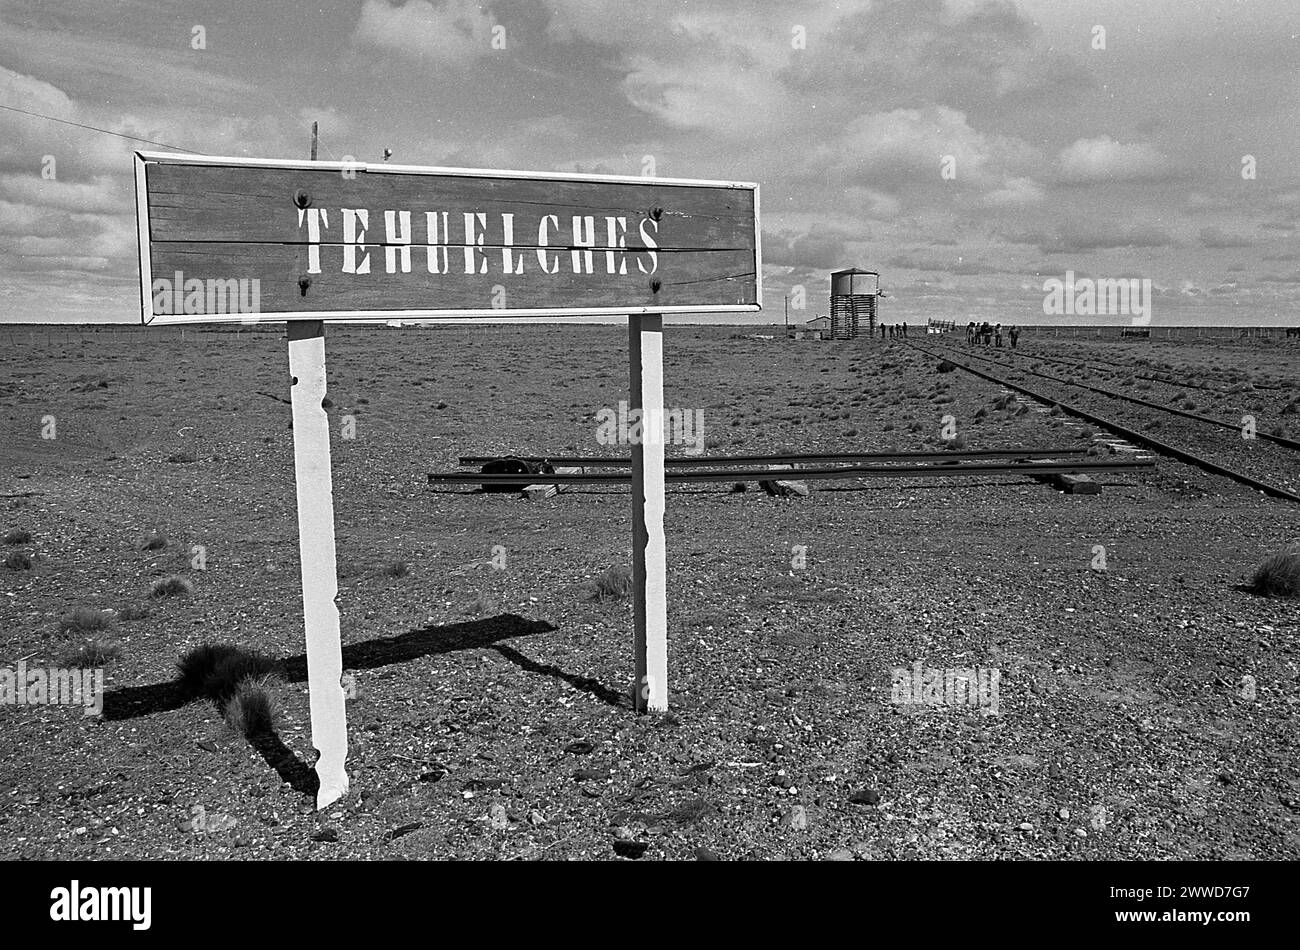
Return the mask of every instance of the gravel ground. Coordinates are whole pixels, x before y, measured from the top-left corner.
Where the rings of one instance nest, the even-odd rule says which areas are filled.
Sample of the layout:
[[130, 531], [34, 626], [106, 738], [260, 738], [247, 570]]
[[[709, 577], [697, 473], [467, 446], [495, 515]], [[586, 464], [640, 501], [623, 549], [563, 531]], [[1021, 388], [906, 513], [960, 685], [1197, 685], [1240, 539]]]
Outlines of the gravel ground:
[[[637, 717], [631, 711], [631, 606], [582, 599], [586, 580], [631, 556], [627, 489], [579, 488], [545, 501], [427, 488], [424, 475], [469, 454], [615, 451], [596, 444], [595, 413], [627, 396], [626, 339], [622, 329], [373, 330], [331, 327], [328, 344], [345, 665], [357, 684], [349, 709], [351, 794], [318, 815], [302, 782], [310, 761], [291, 453], [284, 341], [273, 333], [9, 348], [0, 393], [2, 530], [27, 529], [32, 569], [0, 569], [1, 665], [51, 666], [70, 641], [57, 622], [76, 607], [147, 606], [148, 617], [112, 624], [124, 655], [108, 667], [104, 717], [63, 706], [0, 706], [0, 858], [497, 858], [501, 859], [1294, 858], [1300, 855], [1300, 774], [1294, 750], [1300, 667], [1300, 603], [1254, 596], [1241, 587], [1260, 560], [1298, 537], [1296, 507], [1174, 462], [1145, 475], [1106, 475], [1100, 496], [1067, 496], [1023, 477], [814, 483], [809, 498], [778, 499], [717, 485], [670, 487], [668, 503], [670, 713]], [[739, 338], [733, 329], [669, 328], [666, 342], [667, 406], [703, 409], [710, 452], [916, 449], [941, 446], [942, 416], [953, 415], [967, 448], [1088, 445], [1095, 432], [1003, 396], [998, 388], [895, 344], [790, 343]], [[282, 661], [281, 724], [274, 740], [251, 743], [229, 731], [210, 702], [180, 702], [169, 685], [178, 653], [206, 639], [245, 644]], [[921, 660], [924, 667], [998, 670], [998, 709], [894, 703], [892, 673]], [[1188, 357], [1251, 369], [1250, 349], [1194, 347]], [[193, 581], [193, 594], [154, 601], [149, 584], [174, 572]], [[1052, 354], [1087, 357], [1091, 343], [1059, 342]], [[52, 414], [58, 438], [39, 437]], [[155, 530], [167, 545], [144, 549]]]

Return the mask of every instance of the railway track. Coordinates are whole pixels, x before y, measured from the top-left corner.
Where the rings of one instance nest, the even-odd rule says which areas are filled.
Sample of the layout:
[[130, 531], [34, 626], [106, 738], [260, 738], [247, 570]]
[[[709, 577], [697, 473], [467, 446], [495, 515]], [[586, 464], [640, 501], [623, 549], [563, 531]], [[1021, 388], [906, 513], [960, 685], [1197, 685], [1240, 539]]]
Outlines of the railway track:
[[[1273, 497], [1300, 503], [1299, 442], [1257, 431], [1255, 440], [1241, 438], [1241, 425], [1165, 406], [1090, 385], [1061, 379], [976, 354], [959, 354], [908, 343], [914, 349], [936, 359], [945, 359], [968, 372], [1046, 404], [1059, 405], [1064, 411], [1161, 454], [1246, 485]], [[1065, 399], [1059, 394], [1035, 389], [964, 361], [970, 357], [1015, 374], [1042, 377], [1058, 387], [1073, 387], [1080, 392]], [[1166, 430], [1183, 444], [1175, 444], [1152, 434], [1151, 430], [1158, 427]], [[1152, 414], [1165, 413], [1164, 419], [1152, 426]], [[1222, 428], [1235, 430], [1233, 437], [1222, 434]]]
[[[1206, 424], [1241, 432], [1242, 424], [1238, 422], [1230, 422], [1190, 411], [1169, 406], [1073, 380], [1055, 377], [1036, 371], [977, 354], [961, 354], [966, 358], [972, 358], [1015, 371], [1040, 377], [1056, 383], [1078, 387], [1114, 399], [1126, 401], [1147, 408], [1198, 421]], [[1300, 442], [1264, 432], [1256, 432], [1256, 438], [1271, 442], [1293, 450], [1300, 450]]]
[[[1085, 370], [1095, 372], [1123, 371], [1138, 379], [1223, 395], [1229, 395], [1233, 390], [1205, 384], [1187, 381], [1179, 383], [1141, 372], [1139, 366], [1132, 364], [1121, 364], [1095, 358], [1090, 362], [1067, 360], [1035, 353], [1032, 359], [1070, 368], [1076, 371]], [[1111, 368], [1102, 370], [1091, 363], [1099, 363]], [[1030, 358], [1028, 354], [1022, 353], [1015, 354]]]
[[[1086, 449], [1076, 447], [1027, 449], [953, 450], [938, 453], [932, 450], [889, 452], [745, 455], [717, 456], [682, 456], [665, 458], [665, 468], [684, 467], [801, 464], [824, 464], [882, 462], [922, 462], [938, 460], [946, 463], [956, 460], [991, 460], [1012, 461], [1080, 456], [1085, 455]], [[610, 468], [631, 467], [631, 457], [591, 456], [558, 456], [517, 455], [508, 457], [524, 462], [590, 468]], [[462, 466], [482, 465], [501, 460], [501, 456], [460, 456], [457, 463]]]
[[[1216, 374], [1203, 373], [1204, 378], [1214, 382], [1226, 384], [1227, 388], [1187, 380], [1181, 381], [1169, 378], [1173, 374], [1172, 370], [1160, 370], [1153, 366], [1115, 361], [1093, 356], [1085, 360], [1074, 361], [1055, 357], [1046, 356], [1041, 353], [1009, 350], [1009, 354], [1069, 367], [1076, 370], [1085, 369], [1091, 371], [1123, 371], [1136, 378], [1181, 388], [1188, 388], [1224, 395], [1232, 395], [1242, 391], [1236, 388], [1246, 381], [1230, 379]], [[1251, 382], [1251, 386], [1256, 390], [1281, 392], [1291, 390], [1292, 386]], [[1106, 368], [1097, 367], [1091, 364], [1101, 364]], [[1150, 375], [1154, 373], [1163, 375]]]
[[[931, 464], [809, 465], [797, 468], [763, 468], [705, 469], [671, 468], [665, 471], [665, 481], [669, 483], [704, 482], [745, 482], [786, 479], [818, 480], [880, 478], [953, 477], [1006, 475], [1035, 476], [1097, 472], [1122, 472], [1153, 468], [1153, 459], [1077, 460], [963, 461], [959, 459], [935, 458]], [[492, 473], [470, 472], [427, 473], [428, 484], [466, 484], [503, 486], [593, 484], [631, 484], [633, 473], [626, 471], [585, 471], [574, 473]], [[946, 456], [950, 453], [929, 453], [933, 456]]]

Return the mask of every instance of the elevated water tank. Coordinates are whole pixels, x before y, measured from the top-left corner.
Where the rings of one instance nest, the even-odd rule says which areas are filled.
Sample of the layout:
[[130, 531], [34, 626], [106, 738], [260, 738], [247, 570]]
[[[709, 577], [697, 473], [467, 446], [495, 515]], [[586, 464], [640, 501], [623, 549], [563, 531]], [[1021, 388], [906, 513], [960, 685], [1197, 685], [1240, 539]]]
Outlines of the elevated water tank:
[[850, 268], [831, 273], [831, 335], [833, 339], [851, 339], [858, 335], [860, 327], [865, 326], [869, 333], [874, 330], [876, 315], [876, 299], [880, 294], [878, 272]]

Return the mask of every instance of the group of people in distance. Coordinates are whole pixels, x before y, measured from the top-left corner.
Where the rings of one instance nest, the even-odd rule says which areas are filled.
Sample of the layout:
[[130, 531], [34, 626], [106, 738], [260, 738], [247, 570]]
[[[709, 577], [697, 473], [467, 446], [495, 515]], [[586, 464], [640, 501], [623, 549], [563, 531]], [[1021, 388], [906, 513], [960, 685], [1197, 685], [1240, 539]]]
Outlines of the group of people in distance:
[[886, 325], [882, 323], [879, 328], [882, 340], [886, 338], [887, 330], [889, 338], [906, 338], [908, 335], [908, 325], [904, 323], [896, 325]]
[[[991, 325], [986, 321], [979, 325], [972, 321], [967, 325], [967, 342], [988, 345], [993, 341], [998, 348], [1003, 346], [1003, 328], [1001, 324]], [[1016, 348], [1020, 332], [1019, 328], [1013, 325], [1007, 329], [1011, 348]]]

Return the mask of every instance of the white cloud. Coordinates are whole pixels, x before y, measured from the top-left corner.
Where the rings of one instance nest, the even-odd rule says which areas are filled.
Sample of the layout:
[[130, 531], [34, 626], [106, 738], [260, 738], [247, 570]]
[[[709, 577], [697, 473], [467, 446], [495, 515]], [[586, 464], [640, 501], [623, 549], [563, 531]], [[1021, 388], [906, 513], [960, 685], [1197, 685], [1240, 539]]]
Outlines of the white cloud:
[[1104, 135], [1096, 138], [1078, 140], [1061, 150], [1057, 159], [1062, 180], [1079, 183], [1112, 181], [1133, 181], [1170, 177], [1173, 170], [1171, 162], [1156, 149], [1146, 144], [1124, 144]]
[[296, 118], [303, 127], [310, 127], [312, 122], [318, 122], [323, 134], [329, 135], [336, 138], [340, 138], [352, 131], [352, 124], [348, 118], [334, 107], [305, 107], [298, 110]]
[[986, 195], [984, 199], [985, 204], [995, 207], [1028, 205], [1043, 201], [1044, 193], [1042, 187], [1030, 178], [1024, 177], [1012, 177], [1007, 179], [1004, 186]]
[[0, 66], [0, 104], [70, 120], [76, 118], [76, 111], [70, 96], [51, 84]]
[[[1032, 182], [1011, 173], [1032, 163], [1036, 152], [1022, 140], [983, 133], [970, 126], [964, 113], [944, 106], [931, 106], [921, 109], [900, 109], [858, 117], [848, 125], [843, 136], [820, 147], [818, 155], [821, 163], [871, 188], [887, 191], [920, 184], [934, 189], [971, 187], [996, 192], [1003, 191], [1023, 199], [1032, 197]], [[944, 180], [942, 173], [950, 156], [952, 180]]]
[[894, 196], [886, 192], [859, 186], [850, 186], [845, 190], [846, 207], [874, 219], [886, 219], [895, 217], [900, 213], [901, 207], [899, 200]]
[[15, 202], [0, 200], [0, 235], [20, 235], [31, 234], [42, 225], [42, 220], [44, 216], [39, 208], [31, 205]]
[[[76, 258], [133, 259], [137, 252], [133, 221], [125, 216], [76, 215], [64, 216], [60, 221], [50, 222], [42, 212], [34, 221], [30, 213], [33, 209], [17, 209], [11, 214], [5, 203], [0, 203], [0, 218], [5, 219], [4, 233], [0, 233], [0, 251], [7, 255], [13, 253], [26, 258], [56, 257]], [[8, 224], [18, 225], [15, 230], [10, 231]]]
[[[56, 171], [60, 163], [90, 158], [98, 171], [107, 165], [100, 151], [107, 144], [99, 140], [107, 137], [41, 118], [5, 111], [0, 113], [0, 165], [38, 175], [46, 156], [54, 156]], [[68, 122], [94, 124], [63, 90], [53, 84], [0, 67], [0, 104], [31, 113], [37, 113]], [[114, 153], [120, 155], [123, 149], [114, 148]]]
[[426, 56], [443, 63], [463, 63], [491, 52], [492, 29], [499, 21], [475, 0], [441, 0], [436, 4], [430, 0], [411, 0], [396, 6], [386, 0], [366, 0], [352, 37], [355, 44], [385, 47], [419, 56]]
[[678, 128], [698, 128], [721, 134], [748, 137], [772, 128], [782, 122], [788, 106], [784, 101], [784, 92], [772, 76], [745, 67], [742, 55], [719, 47], [714, 55], [685, 63], [661, 60], [650, 56], [633, 56], [628, 61], [622, 88], [629, 104]]
[[45, 179], [36, 174], [25, 175], [13, 174], [0, 176], [0, 197], [78, 213], [116, 213], [133, 211], [133, 206], [127, 179], [123, 177], [98, 176], [91, 183], [82, 183]]
[[1201, 242], [1206, 248], [1219, 249], [1250, 247], [1254, 245], [1254, 241], [1246, 237], [1226, 231], [1218, 226], [1208, 226], [1201, 229], [1199, 233]]

